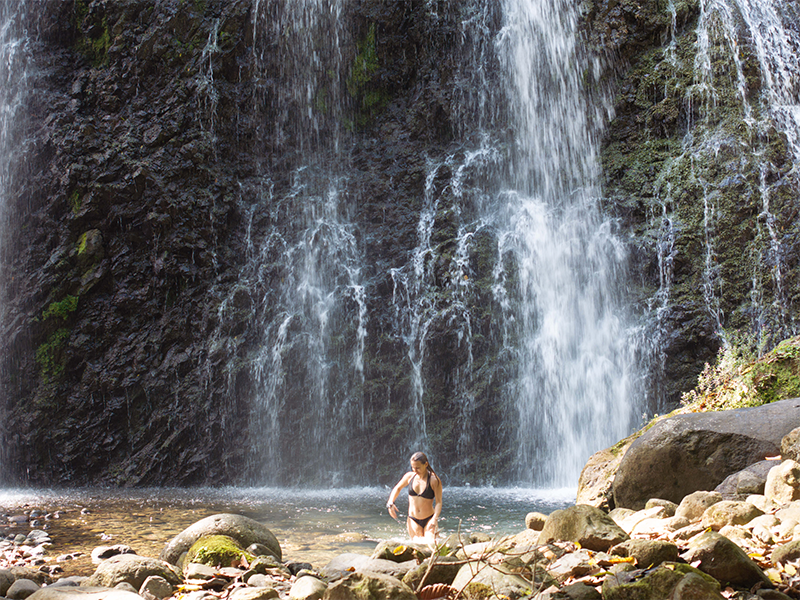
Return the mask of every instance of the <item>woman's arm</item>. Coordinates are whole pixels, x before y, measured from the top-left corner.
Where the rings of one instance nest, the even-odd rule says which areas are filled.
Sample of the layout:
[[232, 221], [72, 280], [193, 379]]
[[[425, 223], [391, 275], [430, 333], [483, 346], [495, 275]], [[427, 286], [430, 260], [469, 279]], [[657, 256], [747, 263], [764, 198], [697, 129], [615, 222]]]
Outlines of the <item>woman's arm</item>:
[[432, 478], [431, 485], [435, 495], [435, 500], [434, 513], [432, 518], [425, 528], [426, 530], [431, 532], [435, 535], [438, 530], [438, 519], [441, 513], [442, 507], [442, 496], [443, 490], [441, 481], [437, 475], [434, 480]]
[[397, 508], [394, 503], [402, 489], [407, 486], [413, 474], [410, 472], [405, 474], [392, 490], [389, 496], [386, 506], [392, 518], [396, 519], [398, 513]]

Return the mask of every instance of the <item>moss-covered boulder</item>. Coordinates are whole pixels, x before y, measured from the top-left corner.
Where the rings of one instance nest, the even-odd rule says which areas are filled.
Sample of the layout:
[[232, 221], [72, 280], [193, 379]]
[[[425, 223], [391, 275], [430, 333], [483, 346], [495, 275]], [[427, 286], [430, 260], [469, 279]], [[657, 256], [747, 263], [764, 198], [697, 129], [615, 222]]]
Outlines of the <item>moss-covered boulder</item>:
[[161, 559], [173, 564], [178, 564], [183, 554], [189, 550], [192, 545], [202, 537], [217, 535], [227, 536], [233, 539], [241, 548], [246, 548], [252, 544], [261, 544], [266, 547], [275, 558], [282, 560], [282, 551], [279, 543], [270, 530], [264, 525], [250, 518], [233, 514], [218, 514], [204, 518], [190, 526], [170, 541], [161, 553]]
[[705, 600], [724, 599], [720, 592], [720, 584], [712, 577], [687, 564], [668, 562], [660, 565], [654, 569], [637, 569], [610, 574], [605, 578], [602, 588], [602, 597], [606, 600], [650, 600], [672, 598], [701, 598]]
[[223, 535], [212, 535], [200, 538], [189, 548], [184, 562], [204, 564], [210, 566], [229, 566], [238, 565], [243, 557], [247, 558], [248, 563], [253, 560], [254, 556], [246, 552], [233, 538]]

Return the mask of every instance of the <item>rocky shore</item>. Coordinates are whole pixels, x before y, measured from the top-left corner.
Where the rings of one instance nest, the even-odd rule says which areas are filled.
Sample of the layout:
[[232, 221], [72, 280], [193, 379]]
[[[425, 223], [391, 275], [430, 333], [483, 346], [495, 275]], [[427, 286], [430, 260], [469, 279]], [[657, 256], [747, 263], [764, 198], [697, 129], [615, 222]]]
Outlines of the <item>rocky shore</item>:
[[463, 533], [440, 540], [436, 547], [387, 541], [379, 543], [371, 555], [346, 553], [323, 565], [312, 565], [297, 557], [284, 557], [279, 543], [266, 526], [244, 516], [221, 514], [202, 519], [168, 542], [159, 557], [139, 556], [127, 545], [100, 546], [91, 554], [97, 570], [90, 576], [69, 575], [70, 556], [51, 556], [52, 541], [46, 531], [37, 528], [46, 516], [31, 510], [27, 515], [6, 515], [0, 551], [0, 595], [11, 600], [71, 600], [75, 599], [152, 600], [205, 600], [328, 599], [533, 598], [537, 600], [734, 598], [741, 600], [800, 598], [800, 464], [792, 460], [776, 460], [763, 481], [763, 494], [751, 494], [744, 500], [725, 500], [720, 491], [696, 491], [678, 503], [652, 498], [642, 510], [617, 508], [609, 512], [583, 503], [548, 514], [530, 513], [518, 534], [495, 539]]
[[284, 556], [284, 550], [267, 525], [243, 515], [222, 513], [201, 518], [168, 541], [158, 556], [143, 556], [127, 545], [99, 546], [92, 552], [92, 574], [69, 573], [75, 555], [50, 553], [54, 545], [47, 531], [48, 521], [59, 517], [36, 509], [5, 515], [0, 519], [0, 596], [12, 600], [268, 600], [430, 599], [639, 600], [760, 600], [800, 598], [800, 400], [785, 400], [758, 407], [711, 413], [680, 414], [661, 419], [613, 448], [598, 453], [584, 468], [576, 504], [549, 514], [529, 513], [518, 533], [494, 538], [459, 531], [430, 546], [390, 540], [379, 542], [371, 554], [343, 553], [321, 565], [304, 561], [302, 556]]

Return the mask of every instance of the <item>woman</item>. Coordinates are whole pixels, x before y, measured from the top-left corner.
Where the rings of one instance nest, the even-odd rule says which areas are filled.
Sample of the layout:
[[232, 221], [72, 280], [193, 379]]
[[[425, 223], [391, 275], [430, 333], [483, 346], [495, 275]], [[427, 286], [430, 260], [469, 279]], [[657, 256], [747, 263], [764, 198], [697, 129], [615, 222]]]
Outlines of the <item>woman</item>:
[[435, 540], [438, 529], [437, 523], [441, 512], [442, 502], [442, 483], [431, 467], [425, 454], [417, 451], [410, 459], [411, 471], [403, 476], [391, 492], [386, 506], [392, 518], [397, 519], [398, 510], [394, 503], [403, 488], [408, 486], [409, 504], [407, 523], [408, 532], [411, 539], [422, 538], [427, 541]]

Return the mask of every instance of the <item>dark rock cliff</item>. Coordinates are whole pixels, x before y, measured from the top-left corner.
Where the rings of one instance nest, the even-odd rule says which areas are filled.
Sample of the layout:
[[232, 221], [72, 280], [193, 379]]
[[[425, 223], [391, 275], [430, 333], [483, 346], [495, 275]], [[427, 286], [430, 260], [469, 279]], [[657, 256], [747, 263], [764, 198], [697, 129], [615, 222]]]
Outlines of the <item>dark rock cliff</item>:
[[[313, 426], [302, 367], [293, 372], [280, 447], [281, 464], [260, 465], [253, 454], [264, 428], [251, 407], [256, 383], [251, 366], [263, 337], [258, 325], [270, 317], [284, 273], [278, 259], [266, 260], [256, 274], [243, 275], [253, 241], [288, 216], [268, 199], [288, 197], [295, 158], [304, 151], [273, 107], [284, 106], [279, 43], [254, 37], [255, 6], [274, 18], [278, 3], [267, 0], [47, 1], [29, 16], [36, 77], [23, 126], [27, 160], [9, 196], [11, 236], [5, 239], [2, 340], [2, 468], [6, 483], [184, 484], [259, 481], [267, 469], [281, 482], [297, 483], [304, 474], [304, 432]], [[411, 382], [405, 350], [394, 332], [392, 269], [412, 251], [426, 180], [426, 157], [453, 153], [459, 133], [458, 43], [461, 2], [358, 0], [346, 8], [352, 28], [344, 60], [358, 65], [369, 43], [372, 63], [347, 83], [349, 126], [343, 129], [351, 187], [349, 207], [364, 260], [367, 313], [363, 382], [355, 384], [370, 412], [370, 424], [355, 427], [338, 453], [353, 481], [390, 481], [405, 462]], [[663, 202], [680, 232], [671, 253], [671, 296], [649, 326], [658, 330], [665, 358], [653, 375], [653, 410], [677, 399], [721, 343], [699, 291], [703, 201], [700, 189], [677, 170], [664, 174], [664, 164], [682, 153], [681, 141], [693, 118], [683, 90], [691, 80], [691, 45], [699, 10], [695, 2], [678, 2], [676, 40], [684, 70], [666, 66], [664, 52], [672, 34], [665, 2], [585, 2], [586, 40], [611, 64], [607, 81], [618, 92], [603, 151], [607, 210], [619, 216], [632, 250], [632, 293], [645, 317], [663, 285], [659, 270]], [[431, 324], [424, 367], [429, 436], [442, 465], [467, 481], [507, 481], [515, 432], [503, 394], [514, 374], [514, 363], [498, 345], [488, 286], [474, 285], [469, 298], [474, 338], [468, 394], [474, 399], [469, 456], [458, 455], [459, 407], [450, 386], [468, 360], [445, 311]], [[759, 166], [730, 160], [712, 167], [731, 175], [718, 245], [726, 327], [748, 329], [749, 280], [762, 268], [740, 262], [760, 217], [753, 192], [761, 183]], [[766, 181], [774, 189], [784, 246], [785, 290], [797, 290], [797, 188], [787, 175], [791, 159], [778, 136], [767, 131], [758, 142], [772, 154]], [[453, 260], [454, 216], [443, 209], [435, 218], [433, 237], [442, 252], [433, 272], [443, 281]], [[469, 261], [474, 281], [489, 280], [491, 263], [478, 239]], [[775, 340], [792, 329], [798, 300], [788, 296], [784, 317], [767, 319], [776, 325]], [[669, 201], [658, 196], [665, 177], [675, 183]], [[344, 323], [353, 318], [353, 307], [334, 317]], [[443, 284], [437, 302], [448, 302]], [[764, 290], [772, 285], [766, 268]]]

